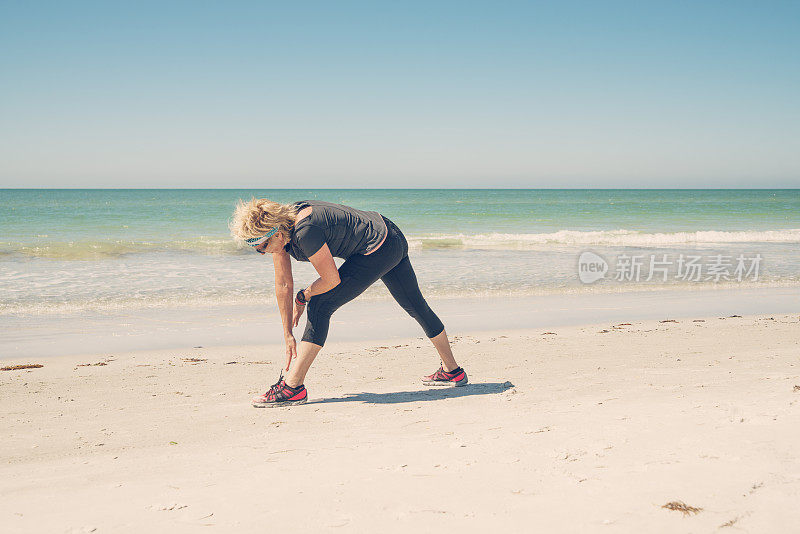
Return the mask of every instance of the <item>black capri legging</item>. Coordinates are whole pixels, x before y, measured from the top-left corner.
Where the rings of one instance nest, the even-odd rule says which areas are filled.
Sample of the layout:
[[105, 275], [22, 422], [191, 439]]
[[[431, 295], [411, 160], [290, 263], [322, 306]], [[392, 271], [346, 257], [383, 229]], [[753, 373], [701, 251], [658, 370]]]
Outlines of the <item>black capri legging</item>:
[[388, 234], [382, 245], [374, 252], [368, 255], [358, 254], [348, 257], [339, 268], [340, 283], [332, 289], [324, 293], [312, 296], [307, 305], [307, 321], [302, 340], [323, 346], [327, 337], [331, 316], [335, 310], [359, 295], [380, 278], [403, 309], [421, 325], [427, 337], [434, 338], [444, 330], [444, 326], [439, 318], [431, 309], [422, 295], [412, 266], [408, 256], [408, 243], [402, 231], [388, 218], [383, 217], [387, 226]]

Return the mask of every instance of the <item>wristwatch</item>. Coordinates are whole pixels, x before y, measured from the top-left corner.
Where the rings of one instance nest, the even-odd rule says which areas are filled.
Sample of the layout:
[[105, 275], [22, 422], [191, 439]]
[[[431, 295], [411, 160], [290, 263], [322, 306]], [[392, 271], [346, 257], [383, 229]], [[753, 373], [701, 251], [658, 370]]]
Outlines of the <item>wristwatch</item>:
[[297, 304], [302, 305], [306, 305], [308, 301], [306, 299], [304, 293], [304, 289], [302, 289], [297, 292], [296, 299], [295, 299]]

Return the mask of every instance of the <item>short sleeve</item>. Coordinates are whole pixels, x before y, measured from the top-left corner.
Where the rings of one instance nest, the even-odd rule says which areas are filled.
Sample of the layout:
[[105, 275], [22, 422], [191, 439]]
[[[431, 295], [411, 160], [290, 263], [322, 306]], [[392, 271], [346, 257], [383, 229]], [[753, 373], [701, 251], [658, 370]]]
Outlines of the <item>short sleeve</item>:
[[326, 242], [324, 232], [322, 228], [313, 224], [308, 224], [296, 231], [296, 240], [299, 247], [307, 258], [309, 258], [317, 252]]

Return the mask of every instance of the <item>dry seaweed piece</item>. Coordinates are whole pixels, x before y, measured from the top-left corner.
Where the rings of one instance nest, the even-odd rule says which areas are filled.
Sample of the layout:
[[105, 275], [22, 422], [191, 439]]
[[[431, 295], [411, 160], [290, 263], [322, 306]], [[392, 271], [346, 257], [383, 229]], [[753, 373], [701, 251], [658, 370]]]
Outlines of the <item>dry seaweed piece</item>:
[[207, 359], [197, 358], [181, 358], [182, 361], [189, 362], [197, 363], [199, 362], [203, 362], [207, 361]]
[[0, 370], [5, 371], [20, 370], [25, 369], [40, 368], [44, 366], [41, 364], [20, 364], [22, 365], [17, 365], [2, 367]]
[[97, 363], [77, 364], [77, 367], [88, 366], [104, 366], [108, 365], [107, 362], [97, 362]]
[[679, 511], [686, 515], [696, 514], [703, 510], [702, 508], [693, 507], [686, 504], [680, 501], [673, 501], [661, 506], [664, 508], [675, 511]]
[[673, 319], [668, 319], [664, 320], [660, 320], [659, 323], [678, 323], [678, 321]]

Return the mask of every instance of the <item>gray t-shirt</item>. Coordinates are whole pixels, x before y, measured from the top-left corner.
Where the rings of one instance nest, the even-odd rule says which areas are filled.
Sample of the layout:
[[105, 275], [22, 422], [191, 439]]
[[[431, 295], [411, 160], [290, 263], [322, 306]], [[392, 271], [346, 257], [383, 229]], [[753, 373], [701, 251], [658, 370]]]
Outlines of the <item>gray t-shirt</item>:
[[339, 204], [316, 200], [304, 200], [293, 203], [298, 207], [298, 211], [308, 206], [312, 206], [312, 213], [298, 221], [292, 229], [289, 242], [283, 247], [292, 257], [299, 261], [305, 261], [327, 243], [333, 257], [346, 258], [355, 254], [364, 254], [372, 251], [384, 239], [388, 230], [381, 214], [375, 211], [366, 211]]

